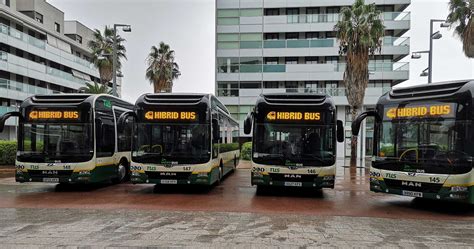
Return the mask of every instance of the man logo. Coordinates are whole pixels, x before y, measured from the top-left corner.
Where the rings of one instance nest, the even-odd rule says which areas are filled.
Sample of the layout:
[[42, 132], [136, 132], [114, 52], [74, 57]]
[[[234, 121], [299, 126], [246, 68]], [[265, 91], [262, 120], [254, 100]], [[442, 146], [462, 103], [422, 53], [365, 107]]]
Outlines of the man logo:
[[272, 111], [268, 113], [266, 117], [268, 121], [269, 120], [275, 120], [276, 118], [276, 112], [274, 111]]
[[416, 173], [414, 172], [410, 172], [409, 171], [408, 176], [412, 176], [412, 177], [416, 176]]
[[284, 177], [287, 178], [297, 179], [301, 179], [301, 175], [289, 174], [285, 174]]
[[421, 188], [422, 187], [422, 183], [418, 182], [402, 181], [402, 186], [417, 187]]

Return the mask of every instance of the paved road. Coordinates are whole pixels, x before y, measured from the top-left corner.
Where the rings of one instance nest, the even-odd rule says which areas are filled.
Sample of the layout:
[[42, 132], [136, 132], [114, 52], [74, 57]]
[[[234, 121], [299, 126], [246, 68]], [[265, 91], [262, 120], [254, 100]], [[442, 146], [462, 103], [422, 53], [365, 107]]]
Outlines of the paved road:
[[249, 185], [249, 170], [244, 167], [227, 178], [221, 185], [211, 188], [179, 187], [157, 188], [152, 185], [137, 185], [127, 184], [86, 187], [62, 187], [41, 183], [21, 184], [15, 183], [13, 178], [0, 178], [0, 243], [5, 247], [36, 245], [47, 247], [51, 245], [93, 245], [102, 247], [111, 246], [150, 246], [225, 247], [259, 247], [266, 245], [286, 247], [290, 245], [297, 246], [378, 246], [449, 247], [474, 246], [474, 207], [437, 201], [412, 200], [412, 198], [371, 193], [368, 189], [368, 180], [365, 169], [350, 170], [342, 167], [338, 168], [336, 188], [321, 191], [277, 190], [266, 195], [256, 195], [256, 188]]

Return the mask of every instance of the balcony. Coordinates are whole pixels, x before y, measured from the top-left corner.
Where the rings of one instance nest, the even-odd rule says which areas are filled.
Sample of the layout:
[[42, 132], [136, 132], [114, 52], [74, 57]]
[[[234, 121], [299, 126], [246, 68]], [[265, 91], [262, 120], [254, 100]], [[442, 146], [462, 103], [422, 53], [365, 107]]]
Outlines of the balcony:
[[[248, 64], [234, 65], [230, 67], [222, 67], [218, 68], [217, 80], [220, 81], [303, 81], [339, 81], [343, 79], [343, 74], [347, 63], [325, 63], [323, 64]], [[408, 79], [409, 67], [409, 63], [405, 62], [382, 62], [378, 63], [372, 62], [369, 65], [370, 79], [375, 80], [388, 80], [403, 81]]]
[[28, 97], [35, 94], [49, 94], [60, 93], [49, 89], [41, 87], [30, 85], [28, 84], [0, 78], [0, 97], [4, 98], [20, 100], [23, 100]]
[[20, 75], [40, 80], [58, 85], [63, 86], [74, 89], [77, 89], [84, 86], [87, 80], [82, 79], [78, 78], [71, 74], [45, 65], [40, 63], [34, 62], [18, 56], [4, 52], [0, 52], [0, 69], [9, 72]]
[[[346, 105], [348, 104], [345, 91], [345, 88], [270, 88], [248, 89], [242, 89], [227, 88], [223, 89], [217, 89], [217, 97], [226, 105], [254, 105], [259, 95], [267, 93], [304, 93], [325, 94], [331, 96], [334, 100], [336, 105]], [[375, 105], [379, 97], [391, 90], [391, 87], [368, 87], [365, 93], [364, 104], [369, 105]]]
[[[254, 23], [254, 25], [260, 25], [264, 24], [262, 28], [264, 33], [271, 32], [298, 32], [321, 31], [333, 31], [334, 26], [339, 19], [339, 14], [304, 14], [300, 15], [288, 15], [266, 16], [263, 17], [263, 23]], [[381, 19], [383, 20], [387, 30], [408, 30], [410, 27], [410, 12], [383, 12], [381, 15]], [[225, 32], [225, 28], [221, 28], [217, 30], [220, 31]]]
[[[95, 68], [94, 64], [84, 59], [71, 54], [53, 47], [47, 44], [46, 40], [41, 40], [3, 24], [0, 24], [0, 41], [10, 45], [32, 53], [36, 55], [40, 56], [52, 61], [68, 66], [77, 70], [85, 72], [92, 75], [97, 76], [98, 74]], [[12, 40], [8, 39], [10, 38], [15, 38]]]

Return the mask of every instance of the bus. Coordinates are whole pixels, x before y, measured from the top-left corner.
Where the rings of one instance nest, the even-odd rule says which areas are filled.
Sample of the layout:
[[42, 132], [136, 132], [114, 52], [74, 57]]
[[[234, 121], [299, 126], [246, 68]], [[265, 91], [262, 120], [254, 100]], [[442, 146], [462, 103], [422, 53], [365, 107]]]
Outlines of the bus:
[[324, 188], [334, 188], [336, 168], [336, 148], [337, 142], [342, 142], [344, 138], [344, 128], [342, 122], [336, 119], [336, 109], [331, 97], [325, 95], [304, 93], [288, 94], [281, 94], [273, 93], [260, 95], [253, 110], [244, 121], [244, 134], [250, 134], [253, 126], [251, 167], [251, 184], [257, 186], [257, 192], [269, 186]]
[[[134, 111], [127, 114], [135, 119], [132, 155], [131, 182], [136, 184], [147, 183], [162, 185], [167, 184], [192, 185], [213, 185], [219, 183], [225, 175], [235, 170], [239, 162], [240, 154], [238, 137], [239, 133], [239, 123], [233, 119], [227, 109], [214, 95], [207, 94], [159, 93], [157, 94], [145, 94], [138, 98], [135, 105]], [[120, 123], [128, 116], [124, 114]]]
[[375, 110], [361, 113], [351, 127], [353, 134], [357, 135], [362, 122], [367, 117], [374, 117], [375, 121], [374, 132], [374, 155], [370, 169], [370, 191], [422, 198], [457, 201], [461, 202], [474, 203], [474, 174], [473, 167], [474, 145], [474, 128], [473, 124], [474, 116], [474, 81], [456, 81], [450, 82], [433, 83], [394, 89], [379, 98]]
[[127, 122], [122, 132], [118, 133], [116, 124], [120, 115], [133, 109], [133, 105], [118, 98], [109, 95], [81, 94], [57, 94], [53, 95], [35, 95], [28, 98], [21, 103], [19, 111], [6, 113], [0, 119], [0, 131], [3, 131], [6, 120], [11, 117], [18, 117], [16, 169], [16, 182], [34, 182], [57, 183], [63, 184], [74, 183], [122, 182], [127, 179], [131, 157], [131, 140], [132, 124]]

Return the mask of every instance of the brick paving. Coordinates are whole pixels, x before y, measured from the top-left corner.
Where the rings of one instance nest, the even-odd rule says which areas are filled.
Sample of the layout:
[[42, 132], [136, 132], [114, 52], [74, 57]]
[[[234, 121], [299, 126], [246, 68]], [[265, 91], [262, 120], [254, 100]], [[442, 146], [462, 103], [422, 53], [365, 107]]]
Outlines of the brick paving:
[[474, 248], [474, 225], [472, 221], [439, 221], [337, 216], [329, 217], [301, 215], [275, 214], [270, 215], [249, 213], [203, 212], [176, 212], [160, 211], [55, 209], [3, 208], [0, 212], [0, 248], [74, 248], [78, 247], [91, 248], [142, 248], [146, 247], [175, 248], [315, 248], [363, 248], [367, 247], [396, 248], [400, 247], [407, 248]]

